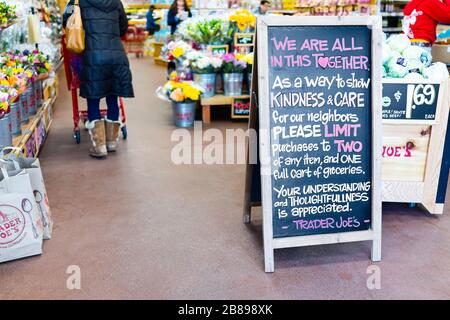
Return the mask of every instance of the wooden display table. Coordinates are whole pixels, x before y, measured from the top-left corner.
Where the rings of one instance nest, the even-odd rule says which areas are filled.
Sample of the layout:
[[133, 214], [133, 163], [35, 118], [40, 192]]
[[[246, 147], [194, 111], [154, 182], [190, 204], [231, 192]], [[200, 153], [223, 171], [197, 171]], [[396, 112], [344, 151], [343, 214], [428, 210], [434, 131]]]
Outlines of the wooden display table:
[[384, 202], [396, 202], [419, 203], [431, 213], [436, 214], [443, 214], [448, 175], [448, 156], [444, 151], [444, 145], [450, 146], [448, 127], [450, 101], [448, 81], [435, 81], [409, 82], [402, 79], [383, 79], [383, 124], [382, 179], [383, 183], [382, 198]]
[[232, 106], [234, 100], [237, 99], [248, 99], [251, 97], [248, 95], [230, 96], [226, 96], [222, 94], [218, 94], [208, 98], [202, 98], [201, 100], [202, 114], [202, 119], [204, 124], [209, 124], [211, 121], [211, 113], [210, 115], [211, 106]]

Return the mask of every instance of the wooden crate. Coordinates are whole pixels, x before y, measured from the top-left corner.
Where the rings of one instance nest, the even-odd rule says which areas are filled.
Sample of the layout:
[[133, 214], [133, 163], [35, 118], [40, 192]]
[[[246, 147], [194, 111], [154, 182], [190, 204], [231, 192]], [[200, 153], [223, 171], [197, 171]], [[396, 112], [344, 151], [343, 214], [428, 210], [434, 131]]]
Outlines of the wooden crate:
[[[447, 164], [443, 162], [445, 146], [450, 147], [450, 135], [446, 137], [449, 118], [450, 98], [449, 89], [449, 80], [438, 82], [439, 92], [436, 105], [435, 116], [430, 119], [407, 119], [383, 120], [383, 147], [399, 147], [400, 156], [384, 156], [382, 162], [382, 201], [387, 202], [396, 202], [419, 203], [432, 214], [442, 214], [444, 207], [445, 190], [438, 190], [440, 184], [447, 184], [448, 177]], [[383, 83], [411, 84], [405, 80], [384, 79]], [[436, 84], [436, 82], [425, 81], [412, 84], [419, 85]], [[402, 156], [406, 154], [406, 147], [411, 153], [410, 157]]]
[[425, 170], [431, 131], [431, 126], [425, 125], [406, 125], [402, 126], [385, 124], [383, 127], [383, 134], [382, 141], [383, 145], [382, 158], [382, 180], [412, 181], [424, 181]]

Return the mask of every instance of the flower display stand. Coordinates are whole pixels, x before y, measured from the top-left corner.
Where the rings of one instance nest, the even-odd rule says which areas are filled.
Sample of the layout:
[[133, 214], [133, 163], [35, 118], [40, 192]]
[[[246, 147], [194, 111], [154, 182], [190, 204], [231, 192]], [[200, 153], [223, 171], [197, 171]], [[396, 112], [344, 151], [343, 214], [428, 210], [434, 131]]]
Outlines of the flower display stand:
[[204, 124], [209, 124], [211, 121], [211, 106], [227, 106], [231, 107], [233, 105], [233, 101], [236, 99], [248, 99], [251, 97], [247, 94], [236, 96], [226, 96], [222, 94], [217, 94], [213, 96], [208, 98], [202, 98], [200, 102], [202, 110], [202, 119]]
[[13, 146], [19, 148], [26, 157], [36, 157], [38, 156], [47, 137], [53, 120], [53, 108], [58, 95], [58, 78], [56, 76], [48, 78], [44, 82], [44, 101], [42, 106], [34, 116], [30, 116], [30, 119], [28, 123], [22, 125], [22, 135], [18, 136], [13, 139]]

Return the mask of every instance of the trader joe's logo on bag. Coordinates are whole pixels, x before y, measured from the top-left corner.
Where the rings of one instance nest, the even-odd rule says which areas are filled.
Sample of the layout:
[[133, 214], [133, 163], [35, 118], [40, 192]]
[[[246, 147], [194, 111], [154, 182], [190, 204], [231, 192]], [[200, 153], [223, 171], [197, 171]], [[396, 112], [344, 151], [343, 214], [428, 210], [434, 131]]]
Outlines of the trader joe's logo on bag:
[[0, 245], [4, 245], [9, 244], [13, 242], [19, 238], [23, 232], [25, 228], [25, 218], [22, 212], [18, 209], [12, 206], [6, 205], [0, 205]]

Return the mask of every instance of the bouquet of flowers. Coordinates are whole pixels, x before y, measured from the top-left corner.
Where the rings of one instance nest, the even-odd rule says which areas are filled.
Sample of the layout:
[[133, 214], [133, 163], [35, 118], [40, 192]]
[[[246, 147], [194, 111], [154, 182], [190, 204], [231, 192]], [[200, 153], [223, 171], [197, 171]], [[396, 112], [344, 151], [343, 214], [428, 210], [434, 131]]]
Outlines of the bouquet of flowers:
[[27, 51], [22, 52], [18, 51], [14, 52], [5, 52], [0, 54], [0, 103], [1, 115], [9, 112], [9, 104], [11, 100], [18, 96], [20, 91], [33, 81], [36, 76], [49, 72], [52, 68], [43, 54], [39, 51], [36, 50], [31, 52]]
[[9, 112], [9, 105], [8, 101], [9, 97], [9, 94], [1, 91], [1, 88], [0, 90], [0, 118], [2, 118], [4, 114], [5, 114]]
[[222, 65], [223, 61], [221, 57], [202, 53], [198, 51], [191, 51], [186, 55], [186, 59], [184, 62], [184, 66], [189, 67], [194, 73], [201, 74], [208, 74], [215, 73], [219, 71]]
[[240, 59], [247, 63], [247, 69], [248, 73], [251, 73], [252, 71], [253, 59], [254, 61], [254, 55], [253, 52], [249, 53], [244, 56]]
[[13, 21], [17, 18], [16, 11], [16, 7], [11, 5], [8, 5], [5, 1], [1, 0], [0, 1], [0, 27], [5, 27], [7, 26]]
[[22, 59], [26, 59], [28, 65], [31, 65], [38, 75], [47, 73], [51, 71], [52, 67], [48, 61], [47, 57], [40, 51], [38, 50], [30, 51], [26, 50], [23, 52], [23, 56]]
[[230, 21], [226, 18], [215, 16], [208, 16], [206, 17], [200, 17], [188, 19], [180, 24], [177, 32], [187, 41], [193, 41], [203, 45], [212, 45], [226, 43], [232, 40], [233, 30], [231, 27]]
[[198, 101], [203, 90], [192, 82], [189, 81], [185, 82], [174, 81], [176, 80], [169, 80], [164, 86], [162, 90], [165, 95], [173, 102], [191, 102]]
[[256, 23], [256, 16], [251, 14], [249, 10], [245, 9], [237, 9], [233, 14], [229, 16], [229, 20], [236, 25], [238, 30], [242, 32], [248, 29], [254, 28]]
[[242, 56], [238, 54], [229, 53], [222, 56], [223, 62], [222, 69], [224, 73], [242, 73], [247, 67], [247, 63], [243, 60], [243, 56]]
[[181, 60], [185, 55], [185, 54], [191, 50], [192, 50], [192, 48], [189, 44], [184, 41], [180, 40], [176, 41], [173, 41], [169, 42], [166, 48], [165, 53], [169, 61], [177, 60]]

